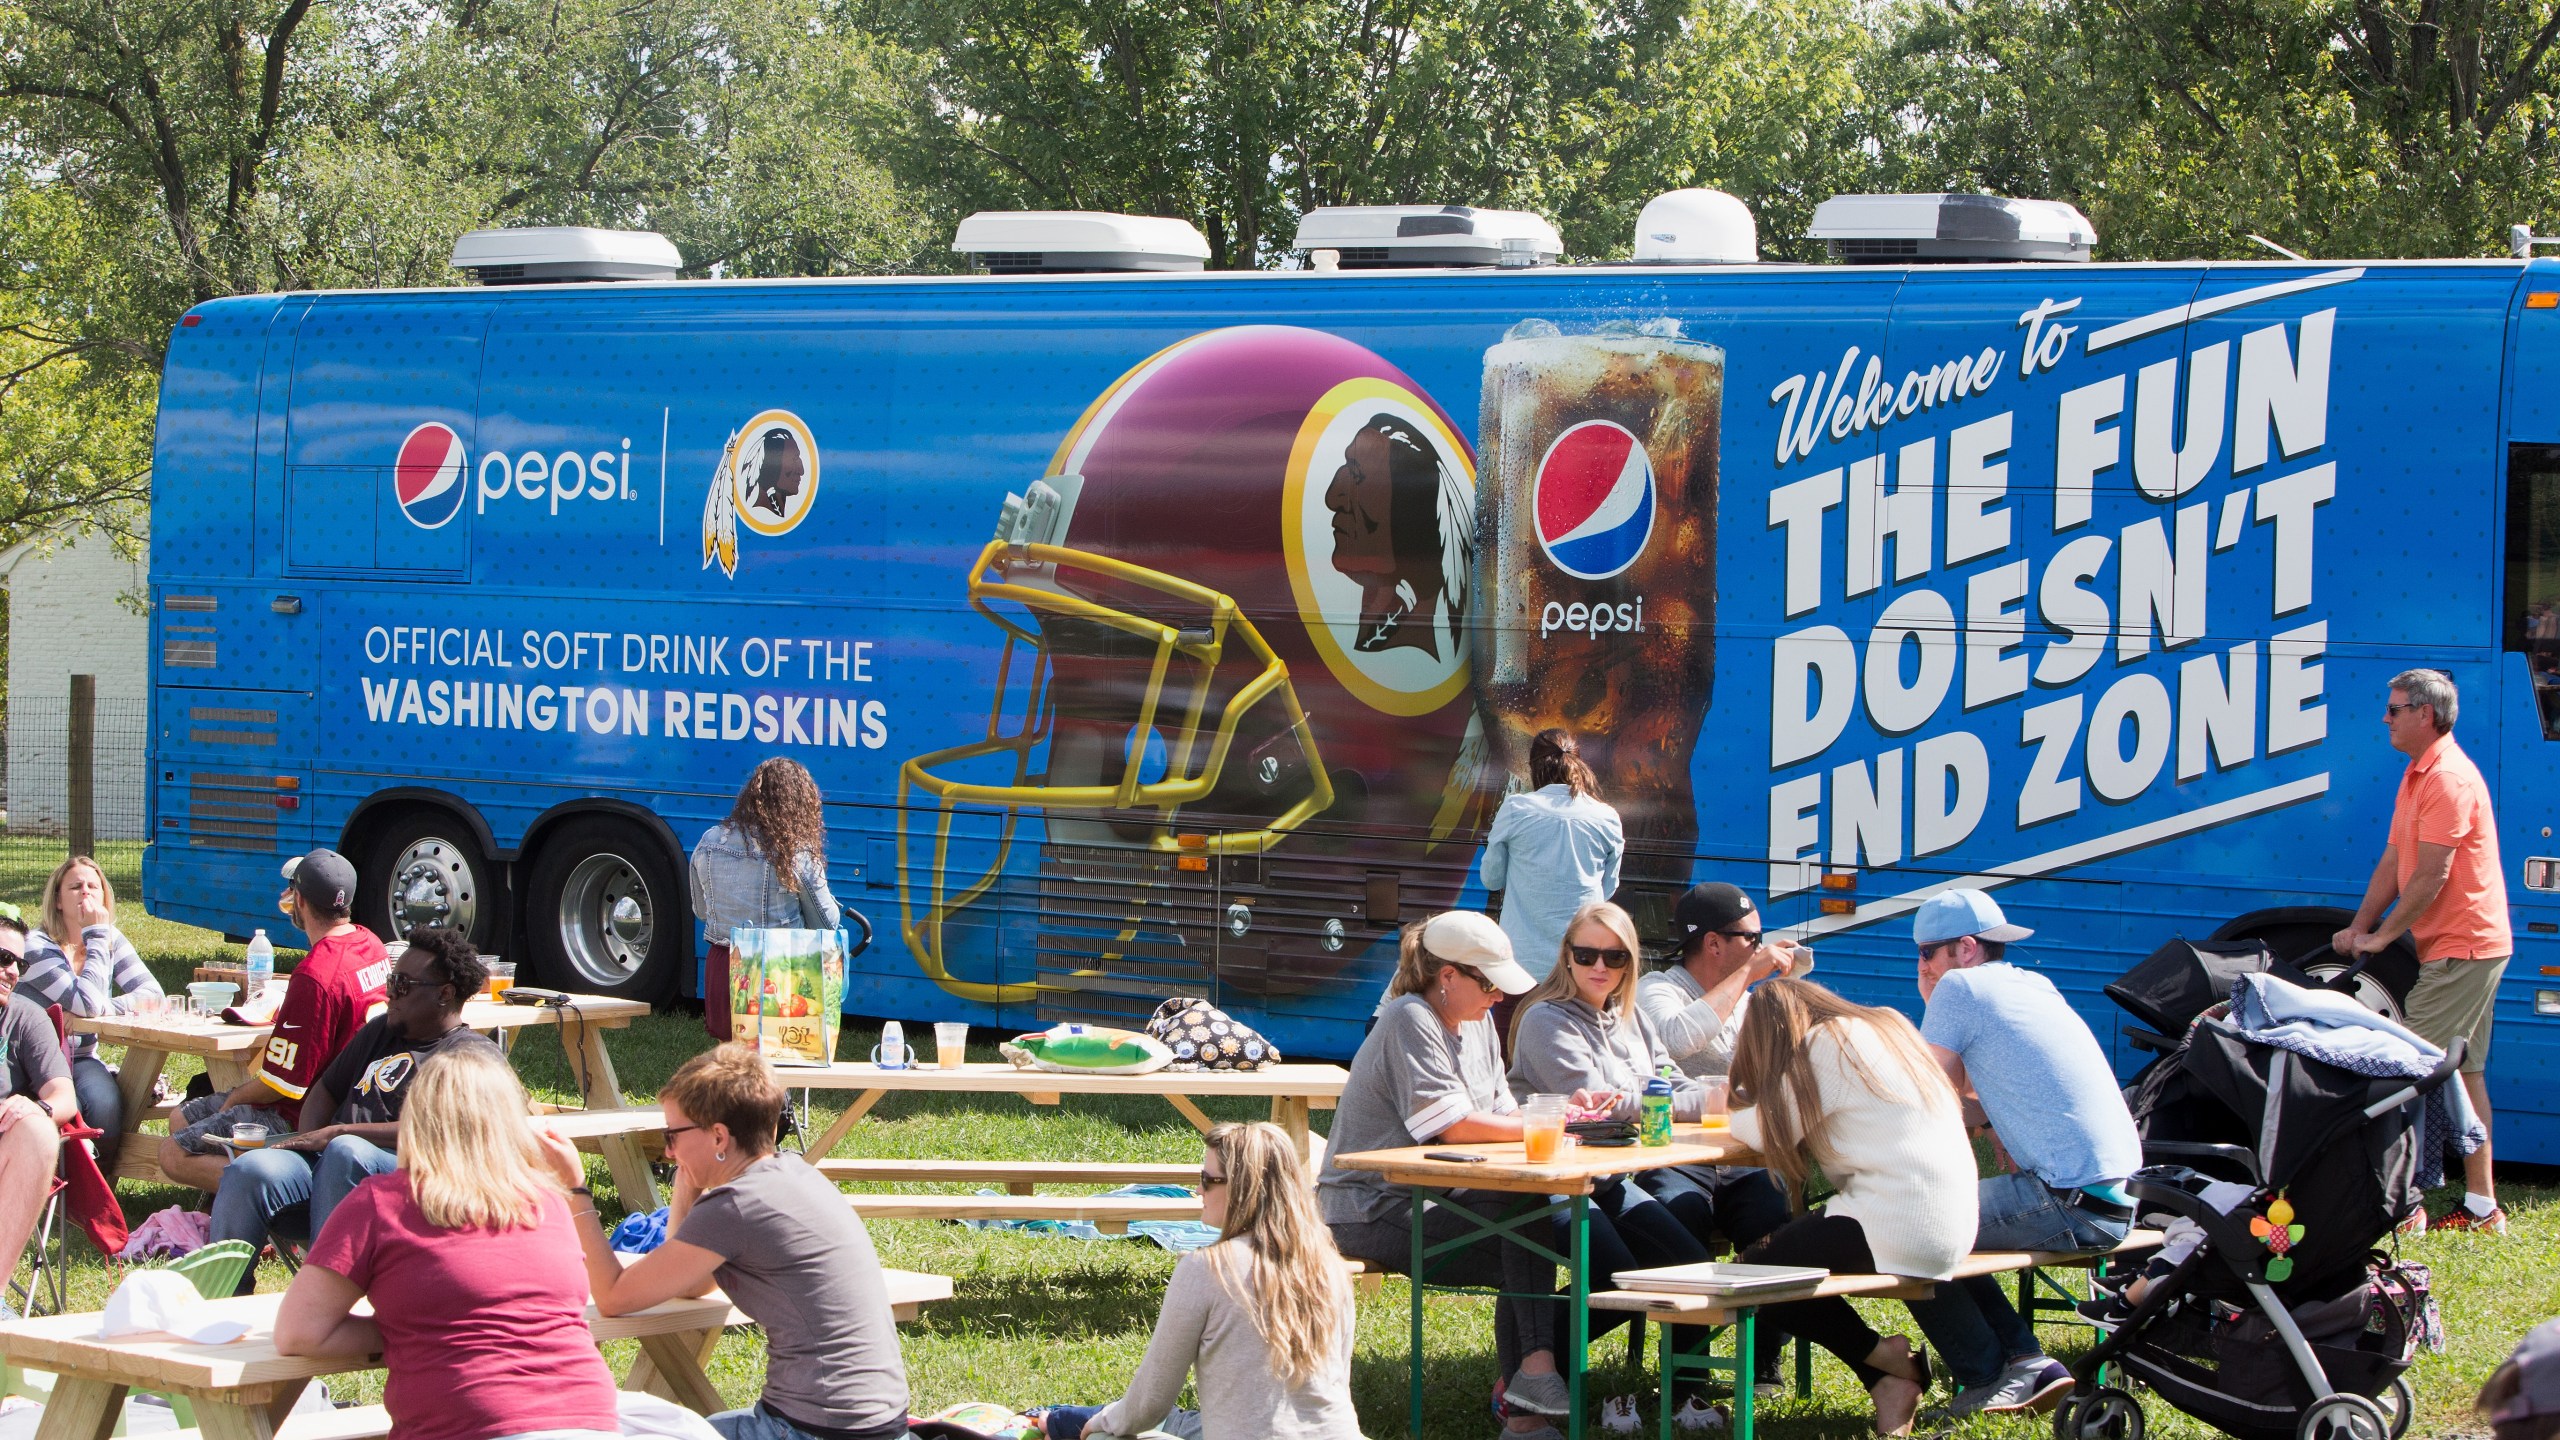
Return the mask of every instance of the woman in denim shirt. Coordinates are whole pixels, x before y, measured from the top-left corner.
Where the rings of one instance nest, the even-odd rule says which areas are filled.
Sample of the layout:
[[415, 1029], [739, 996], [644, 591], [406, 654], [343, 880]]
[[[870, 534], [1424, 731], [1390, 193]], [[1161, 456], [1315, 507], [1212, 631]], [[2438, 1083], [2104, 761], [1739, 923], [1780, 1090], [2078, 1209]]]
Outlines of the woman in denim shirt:
[[715, 1039], [730, 1040], [729, 938], [733, 929], [780, 928], [837, 929], [842, 911], [827, 884], [822, 796], [809, 772], [795, 761], [777, 757], [761, 763], [743, 786], [727, 820], [705, 832], [693, 850], [690, 869], [693, 910], [703, 925], [707, 943], [705, 1025]]
[[[40, 928], [30, 933], [19, 992], [41, 1007], [59, 1004], [67, 1016], [96, 1017], [129, 1011], [137, 997], [163, 995], [163, 990], [129, 941], [113, 924], [114, 895], [95, 859], [77, 855], [60, 864], [46, 885], [38, 918]], [[70, 1034], [73, 1082], [82, 1118], [113, 1137], [122, 1134], [123, 1108], [115, 1072], [97, 1057], [97, 1037], [75, 1031]]]

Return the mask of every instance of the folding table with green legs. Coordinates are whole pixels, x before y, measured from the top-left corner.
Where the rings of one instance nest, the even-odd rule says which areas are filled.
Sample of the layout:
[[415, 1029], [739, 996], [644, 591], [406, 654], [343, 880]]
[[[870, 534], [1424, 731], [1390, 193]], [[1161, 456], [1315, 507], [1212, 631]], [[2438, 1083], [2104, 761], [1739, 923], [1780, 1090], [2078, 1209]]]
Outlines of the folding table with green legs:
[[[1433, 1287], [1426, 1280], [1431, 1261], [1490, 1236], [1529, 1248], [1568, 1271], [1566, 1323], [1559, 1360], [1572, 1405], [1564, 1427], [1569, 1440], [1580, 1440], [1584, 1423], [1584, 1377], [1594, 1279], [1604, 1291], [1615, 1282], [1588, 1274], [1590, 1198], [1602, 1182], [1654, 1169], [1688, 1165], [1710, 1166], [1757, 1164], [1757, 1154], [1727, 1131], [1679, 1125], [1669, 1146], [1572, 1146], [1544, 1165], [1527, 1163], [1523, 1143], [1445, 1144], [1335, 1155], [1333, 1165], [1371, 1172], [1412, 1191], [1411, 1382], [1410, 1435], [1420, 1435], [1424, 1392], [1422, 1328], [1424, 1292]], [[1436, 1205], [1464, 1219], [1466, 1232], [1441, 1243], [1426, 1240], [1423, 1217]], [[1496, 1216], [1483, 1215], [1452, 1198], [1457, 1191], [1500, 1193], [1520, 1197]], [[1538, 1231], [1559, 1216], [1567, 1223], [1563, 1249], [1554, 1246]], [[1475, 1161], [1430, 1158], [1453, 1154], [1482, 1156]]]

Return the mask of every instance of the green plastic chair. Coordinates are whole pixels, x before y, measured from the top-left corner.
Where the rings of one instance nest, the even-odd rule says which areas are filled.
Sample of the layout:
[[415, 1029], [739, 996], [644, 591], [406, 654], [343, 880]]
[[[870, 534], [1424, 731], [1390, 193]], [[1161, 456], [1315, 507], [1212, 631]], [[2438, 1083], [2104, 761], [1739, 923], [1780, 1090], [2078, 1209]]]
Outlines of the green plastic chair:
[[[230, 1298], [257, 1260], [257, 1247], [237, 1239], [213, 1243], [159, 1267], [186, 1277], [202, 1297], [210, 1299]], [[197, 1421], [190, 1402], [182, 1396], [165, 1395], [179, 1429], [196, 1429]]]

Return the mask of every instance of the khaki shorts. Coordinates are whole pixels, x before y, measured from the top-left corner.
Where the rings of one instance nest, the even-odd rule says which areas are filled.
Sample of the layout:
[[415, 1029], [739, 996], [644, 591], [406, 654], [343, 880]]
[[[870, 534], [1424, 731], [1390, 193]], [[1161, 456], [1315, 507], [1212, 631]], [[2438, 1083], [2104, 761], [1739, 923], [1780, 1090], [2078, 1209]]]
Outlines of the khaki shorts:
[[2466, 1039], [2469, 1047], [2461, 1068], [2466, 1075], [2485, 1072], [2490, 1049], [2496, 993], [2510, 956], [2491, 959], [2447, 959], [2423, 963], [2419, 975], [2403, 1003], [2408, 1028], [2435, 1045], [2447, 1048], [2456, 1037]]

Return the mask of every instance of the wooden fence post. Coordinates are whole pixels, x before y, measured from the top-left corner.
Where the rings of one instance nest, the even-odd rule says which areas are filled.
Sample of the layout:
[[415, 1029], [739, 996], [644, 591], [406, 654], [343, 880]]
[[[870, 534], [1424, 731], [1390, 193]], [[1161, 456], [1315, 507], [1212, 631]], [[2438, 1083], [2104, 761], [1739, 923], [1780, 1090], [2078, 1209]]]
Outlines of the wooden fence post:
[[76, 674], [70, 677], [69, 726], [66, 778], [67, 842], [70, 855], [93, 855], [96, 845], [94, 756], [96, 688], [94, 675]]

